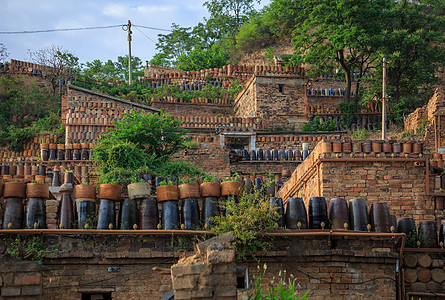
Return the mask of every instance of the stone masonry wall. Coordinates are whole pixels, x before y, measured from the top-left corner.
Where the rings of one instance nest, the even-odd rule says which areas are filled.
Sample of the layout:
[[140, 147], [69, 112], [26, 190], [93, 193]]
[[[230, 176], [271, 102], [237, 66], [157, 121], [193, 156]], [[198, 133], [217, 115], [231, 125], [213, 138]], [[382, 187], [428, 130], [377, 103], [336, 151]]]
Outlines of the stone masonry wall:
[[66, 130], [66, 143], [93, 142], [102, 134], [108, 132], [107, 127], [112, 126], [112, 122], [122, 120], [124, 113], [129, 113], [133, 110], [138, 111], [144, 110], [148, 112], [156, 112], [159, 110], [149, 106], [110, 96], [74, 86], [68, 86], [66, 99], [62, 106], [62, 117], [65, 122]]
[[173, 115], [177, 117], [180, 116], [198, 116], [202, 117], [219, 116], [229, 116], [233, 114], [232, 107], [230, 104], [223, 104], [201, 103], [182, 103], [178, 102], [156, 101], [152, 101], [151, 106], [160, 109], [165, 112]]
[[[399, 217], [413, 217], [416, 221], [423, 220], [438, 220], [445, 216], [445, 211], [439, 205], [436, 210], [435, 204], [427, 193], [427, 180], [430, 190], [432, 185], [432, 179], [426, 176], [426, 160], [417, 154], [413, 154], [355, 153], [351, 154], [339, 153], [322, 153], [322, 143], [319, 143], [308, 158], [298, 167], [280, 191], [280, 195], [285, 199], [289, 197], [303, 197], [307, 209], [310, 197], [317, 196], [324, 196], [327, 200], [338, 197], [349, 199], [358, 198], [364, 198], [368, 204], [375, 202], [387, 202], [391, 213]], [[399, 161], [390, 161], [394, 158]]]

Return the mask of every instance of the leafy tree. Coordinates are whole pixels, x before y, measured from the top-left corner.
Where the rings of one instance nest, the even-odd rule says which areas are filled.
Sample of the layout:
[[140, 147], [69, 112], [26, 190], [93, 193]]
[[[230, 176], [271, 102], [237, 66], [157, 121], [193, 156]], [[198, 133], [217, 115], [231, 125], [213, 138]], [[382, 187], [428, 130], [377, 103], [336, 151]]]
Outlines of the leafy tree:
[[[391, 11], [392, 16], [391, 21], [382, 35], [383, 41], [379, 58], [386, 57], [388, 64], [387, 78], [388, 92], [394, 102], [398, 102], [403, 97], [419, 96], [425, 100], [431, 96], [432, 88], [438, 81], [437, 73], [445, 62], [445, 54], [443, 29], [445, 28], [445, 17], [432, 14], [431, 5], [422, 4], [427, 1], [415, 2], [405, 0], [396, 2]], [[368, 97], [374, 94], [379, 94], [381, 90], [382, 76], [382, 65], [378, 64], [373, 74], [371, 88], [368, 93]], [[437, 11], [443, 10], [443, 6], [434, 5]]]
[[352, 78], [354, 72], [362, 62], [367, 62], [369, 57], [377, 50], [379, 41], [377, 38], [382, 31], [389, 3], [387, 0], [377, 0], [373, 1], [365, 0], [303, 0], [299, 3], [301, 8], [297, 20], [302, 20], [294, 28], [292, 42], [296, 49], [293, 62], [297, 64], [311, 64], [313, 74], [329, 71], [340, 66], [344, 74], [346, 83], [345, 101], [350, 102]]
[[274, 36], [270, 31], [270, 27], [265, 22], [264, 14], [255, 14], [247, 21], [242, 24], [236, 37], [237, 49], [243, 52], [247, 52], [270, 45], [274, 40]]
[[208, 10], [210, 15], [210, 19], [214, 26], [222, 31], [226, 33], [226, 36], [233, 37], [238, 31], [241, 26], [249, 17], [254, 11], [254, 3], [260, 3], [260, 0], [210, 0], [203, 3]]
[[[91, 62], [86, 62], [82, 72], [84, 76], [96, 79], [109, 80], [128, 80], [128, 55], [124, 56], [118, 56], [117, 61], [115, 62], [108, 60], [107, 62], [103, 62], [98, 59], [96, 59]], [[132, 77], [135, 78], [142, 77], [144, 74], [144, 69], [142, 61], [139, 57], [132, 56]]]
[[157, 114], [147, 113], [143, 111], [139, 113], [132, 111], [133, 113], [125, 115], [125, 118], [119, 122], [114, 122], [115, 128], [111, 129], [110, 133], [99, 139], [97, 145], [94, 149], [94, 153], [93, 158], [101, 175], [99, 181], [103, 183], [108, 183], [129, 184], [134, 178], [138, 178], [145, 173], [153, 173], [162, 176], [168, 176], [181, 174], [200, 175], [204, 173], [183, 162], [171, 162], [170, 159], [172, 154], [186, 147], [184, 143], [188, 140], [185, 138], [186, 130], [179, 128], [181, 121], [173, 118], [171, 115], [162, 113]]
[[179, 58], [177, 67], [182, 70], [187, 71], [192, 71], [211, 68], [219, 68], [227, 64], [228, 59], [230, 58], [228, 53], [223, 50], [219, 49], [217, 45], [215, 44], [210, 47], [211, 48], [204, 49], [197, 47], [191, 51], [187, 54], [183, 53]]
[[79, 59], [67, 50], [55, 45], [52, 45], [47, 48], [36, 51], [27, 50], [32, 61], [42, 66], [43, 67], [42, 76], [50, 82], [53, 88], [53, 93], [55, 96], [58, 86], [60, 95], [61, 91], [60, 86], [62, 81], [75, 77], [80, 72]]

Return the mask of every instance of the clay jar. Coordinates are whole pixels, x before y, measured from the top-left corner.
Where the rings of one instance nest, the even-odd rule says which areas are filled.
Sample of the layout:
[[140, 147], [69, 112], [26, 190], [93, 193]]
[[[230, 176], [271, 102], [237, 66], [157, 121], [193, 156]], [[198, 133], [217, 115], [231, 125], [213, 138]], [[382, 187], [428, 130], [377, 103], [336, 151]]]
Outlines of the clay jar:
[[331, 153], [332, 151], [332, 144], [333, 143], [324, 141], [322, 144], [322, 153]]
[[157, 198], [159, 202], [166, 201], [177, 201], [179, 197], [178, 194], [178, 187], [174, 185], [163, 185], [157, 187]]
[[221, 195], [224, 196], [228, 196], [230, 195], [235, 196], [239, 195], [240, 192], [242, 187], [242, 183], [238, 181], [225, 181], [221, 183]]
[[352, 147], [350, 142], [344, 142], [342, 145], [342, 152], [345, 153], [351, 153], [352, 151]]
[[150, 196], [151, 187], [149, 183], [145, 182], [137, 182], [139, 183], [135, 183], [129, 184], [127, 187], [130, 200], [131, 199], [141, 199], [146, 198]]
[[26, 210], [26, 227], [29, 228], [40, 229], [45, 228], [46, 222], [46, 210], [44, 200], [49, 198], [49, 185], [42, 183], [27, 183], [27, 196], [28, 200]]
[[340, 142], [333, 142], [332, 145], [332, 151], [335, 153], [341, 153], [342, 151], [342, 143]]
[[100, 200], [98, 218], [97, 229], [116, 229], [116, 219], [115, 202], [119, 201], [121, 197], [122, 188], [120, 185], [110, 184], [100, 184], [99, 197]]
[[413, 143], [412, 150], [413, 153], [416, 154], [421, 154], [422, 152], [422, 144], [418, 143]]
[[200, 196], [199, 189], [199, 185], [195, 183], [185, 183], [187, 184], [182, 184], [178, 186], [179, 194], [180, 199], [193, 198], [199, 198]]
[[378, 141], [373, 141], [372, 144], [372, 152], [377, 153], [381, 153], [382, 151], [382, 142]]
[[78, 227], [80, 229], [87, 229], [91, 226], [95, 225], [87, 222], [92, 222], [95, 216], [96, 204], [96, 185], [80, 184], [82, 185], [76, 185], [74, 189], [74, 197], [76, 200]]
[[197, 199], [200, 195], [199, 190], [199, 185], [195, 183], [185, 183], [187, 184], [182, 184], [178, 186], [180, 199], [182, 199], [182, 224], [184, 225], [184, 229], [189, 230], [194, 229], [198, 227], [200, 222], [199, 213], [199, 208], [198, 204]]
[[3, 194], [4, 198], [3, 211], [4, 209], [3, 224], [3, 229], [19, 229], [23, 227], [23, 214], [24, 216], [23, 200], [26, 196], [26, 184], [19, 182], [6, 182], [4, 185], [4, 189]]
[[414, 145], [410, 142], [405, 142], [407, 143], [403, 143], [402, 150], [403, 153], [407, 154], [412, 153], [412, 145]]

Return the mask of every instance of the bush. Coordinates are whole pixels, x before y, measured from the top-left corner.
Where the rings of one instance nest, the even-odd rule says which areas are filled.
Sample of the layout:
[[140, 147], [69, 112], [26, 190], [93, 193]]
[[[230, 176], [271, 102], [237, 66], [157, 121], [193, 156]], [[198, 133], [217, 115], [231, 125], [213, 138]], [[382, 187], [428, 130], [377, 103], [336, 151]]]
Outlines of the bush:
[[270, 238], [261, 234], [265, 231], [279, 229], [277, 222], [279, 215], [277, 211], [271, 208], [270, 201], [264, 194], [264, 190], [268, 188], [266, 183], [261, 190], [254, 190], [253, 194], [242, 193], [239, 197], [239, 201], [225, 201], [222, 207], [225, 211], [230, 212], [225, 215], [213, 217], [211, 221], [214, 225], [211, 230], [218, 235], [228, 232], [233, 231], [237, 240], [233, 244], [234, 249], [236, 250], [240, 258], [245, 259], [249, 256], [255, 257], [256, 251], [265, 251], [270, 250], [272, 246]]
[[158, 114], [154, 114], [142, 112], [138, 113], [133, 111], [131, 114], [125, 115], [123, 120], [115, 124], [116, 128], [112, 129], [109, 134], [99, 139], [93, 153], [93, 159], [100, 174], [99, 183], [109, 183], [125, 185], [133, 182], [137, 182], [143, 174], [149, 173], [161, 176], [173, 176], [178, 177], [185, 174], [193, 176], [201, 176], [205, 173], [184, 162], [169, 162], [170, 156], [179, 150], [186, 147], [185, 130], [179, 128], [181, 121], [175, 119], [170, 115], [162, 113]]
[[302, 131], [306, 132], [321, 131], [336, 131], [337, 129], [337, 124], [335, 120], [333, 119], [329, 119], [324, 121], [320, 123], [320, 116], [315, 116], [314, 119], [307, 123], [302, 125]]

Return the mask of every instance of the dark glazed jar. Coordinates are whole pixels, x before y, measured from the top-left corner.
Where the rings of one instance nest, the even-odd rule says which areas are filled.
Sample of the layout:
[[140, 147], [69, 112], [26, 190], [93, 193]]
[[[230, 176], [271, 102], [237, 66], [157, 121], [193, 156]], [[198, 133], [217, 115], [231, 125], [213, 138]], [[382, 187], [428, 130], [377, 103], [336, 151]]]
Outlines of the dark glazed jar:
[[72, 156], [73, 146], [72, 144], [66, 144], [65, 147], [65, 160], [72, 160]]

